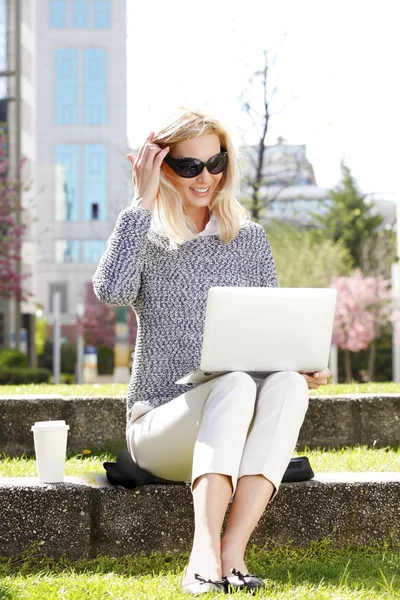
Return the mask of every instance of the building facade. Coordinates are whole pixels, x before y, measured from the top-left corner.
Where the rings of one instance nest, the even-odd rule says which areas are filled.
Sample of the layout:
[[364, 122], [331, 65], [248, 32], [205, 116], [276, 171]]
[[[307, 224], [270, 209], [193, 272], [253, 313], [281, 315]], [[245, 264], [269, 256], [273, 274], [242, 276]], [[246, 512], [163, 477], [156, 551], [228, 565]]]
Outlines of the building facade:
[[[307, 157], [306, 145], [292, 145], [285, 143], [284, 139], [279, 137], [276, 144], [265, 146], [263, 161], [261, 182], [259, 196], [264, 208], [260, 213], [259, 219], [261, 224], [266, 227], [275, 220], [280, 220], [302, 226], [308, 226], [312, 221], [312, 213], [317, 212], [321, 214], [326, 208], [326, 203], [329, 196], [329, 191], [317, 185], [313, 168]], [[239, 198], [248, 209], [249, 207], [249, 199], [253, 191], [251, 184], [255, 175], [255, 167], [258, 163], [258, 146], [246, 146], [240, 150], [239, 159], [241, 166], [241, 182]]]
[[[261, 211], [259, 220], [262, 225], [267, 228], [272, 225], [274, 221], [281, 221], [302, 227], [313, 227], [315, 223], [313, 213], [321, 215], [327, 211], [330, 203], [330, 190], [317, 185], [313, 167], [308, 159], [305, 145], [292, 145], [285, 143], [284, 139], [280, 137], [274, 145], [265, 146], [260, 193], [261, 202], [265, 208]], [[241, 147], [239, 154], [239, 160], [241, 167], [241, 182], [239, 198], [244, 205], [249, 209], [249, 203], [253, 190], [251, 184], [255, 176], [255, 167], [258, 163], [258, 147], [254, 146]], [[396, 217], [396, 204], [390, 193], [375, 193], [366, 195], [366, 202], [372, 205], [372, 214], [378, 214], [383, 217], [383, 221], [379, 229], [395, 229]]]
[[[19, 198], [22, 208], [20, 215], [20, 224], [25, 225], [25, 230], [22, 238], [20, 271], [23, 276], [23, 287], [28, 299], [20, 304], [20, 326], [25, 332], [25, 349], [32, 364], [36, 361], [34, 338], [37, 291], [38, 287], [36, 262], [36, 136], [35, 123], [36, 101], [36, 79], [35, 56], [36, 47], [35, 22], [35, 4], [29, 0], [0, 0], [0, 69], [3, 75], [0, 79], [0, 113], [1, 131], [5, 136], [6, 144], [2, 158], [7, 164], [7, 176], [13, 184], [19, 179], [21, 184]], [[0, 347], [16, 346], [15, 334], [16, 324], [16, 299], [4, 299], [0, 300]]]
[[126, 0], [38, 0], [36, 17], [37, 59], [37, 117], [36, 122], [38, 185], [38, 299], [44, 308], [44, 315], [51, 325], [53, 314], [53, 293], [61, 293], [61, 317], [65, 336], [69, 325], [73, 332], [78, 304], [84, 301], [85, 283], [90, 281], [119, 212], [127, 206], [126, 151], [127, 147], [126, 64]]

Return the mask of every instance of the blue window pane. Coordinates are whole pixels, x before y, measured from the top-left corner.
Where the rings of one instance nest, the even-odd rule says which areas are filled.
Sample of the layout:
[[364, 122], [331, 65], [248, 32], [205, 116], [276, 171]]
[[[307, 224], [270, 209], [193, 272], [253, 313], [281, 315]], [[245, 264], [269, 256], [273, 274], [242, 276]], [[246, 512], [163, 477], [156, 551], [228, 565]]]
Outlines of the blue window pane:
[[102, 0], [95, 0], [93, 7], [93, 28], [111, 28], [111, 2]]
[[89, 28], [89, 9], [87, 1], [75, 0], [71, 0], [71, 24], [72, 28]]
[[98, 263], [100, 259], [104, 253], [106, 248], [106, 240], [88, 240], [83, 242], [83, 258], [84, 262], [89, 263]]
[[56, 124], [77, 124], [78, 120], [78, 50], [74, 49], [57, 49], [55, 59], [55, 120]]
[[78, 221], [79, 215], [78, 175], [79, 155], [79, 149], [78, 145], [67, 144], [56, 146], [56, 150], [55, 191], [55, 220]]
[[84, 74], [83, 81], [84, 124], [106, 124], [106, 92], [107, 88], [106, 83], [106, 53], [105, 49], [96, 49], [91, 48], [83, 50], [83, 70]]
[[75, 240], [56, 240], [55, 245], [55, 257], [57, 263], [74, 263], [79, 262], [79, 241]]
[[100, 144], [84, 145], [83, 178], [83, 194], [84, 216], [85, 221], [99, 220], [102, 221], [106, 220], [107, 216], [106, 212], [107, 208], [107, 149], [106, 145]]
[[49, 28], [67, 28], [67, 9], [66, 0], [50, 0], [49, 5]]

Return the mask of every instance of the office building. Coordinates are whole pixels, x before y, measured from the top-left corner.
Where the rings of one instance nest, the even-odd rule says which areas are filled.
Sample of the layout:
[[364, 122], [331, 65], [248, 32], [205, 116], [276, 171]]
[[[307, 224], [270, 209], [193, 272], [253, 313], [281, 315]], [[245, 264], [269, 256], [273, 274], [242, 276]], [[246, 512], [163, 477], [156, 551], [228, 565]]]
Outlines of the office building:
[[126, 0], [38, 0], [36, 13], [37, 109], [36, 125], [38, 182], [38, 300], [43, 306], [48, 322], [52, 321], [54, 292], [61, 292], [62, 336], [73, 342], [78, 302], [84, 302], [85, 284], [90, 281], [119, 213], [127, 204], [126, 151], [127, 147], [126, 64]]

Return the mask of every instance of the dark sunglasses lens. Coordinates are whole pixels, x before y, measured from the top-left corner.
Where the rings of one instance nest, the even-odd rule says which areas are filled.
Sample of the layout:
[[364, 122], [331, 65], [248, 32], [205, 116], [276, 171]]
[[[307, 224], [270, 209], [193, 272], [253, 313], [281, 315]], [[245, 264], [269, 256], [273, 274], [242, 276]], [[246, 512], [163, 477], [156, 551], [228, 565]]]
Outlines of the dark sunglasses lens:
[[197, 176], [200, 172], [201, 164], [192, 160], [188, 159], [182, 159], [176, 162], [176, 171], [179, 176], [189, 178]]
[[214, 174], [218, 174], [223, 171], [227, 163], [227, 154], [225, 154], [221, 153], [214, 157], [210, 160], [208, 169], [210, 173]]

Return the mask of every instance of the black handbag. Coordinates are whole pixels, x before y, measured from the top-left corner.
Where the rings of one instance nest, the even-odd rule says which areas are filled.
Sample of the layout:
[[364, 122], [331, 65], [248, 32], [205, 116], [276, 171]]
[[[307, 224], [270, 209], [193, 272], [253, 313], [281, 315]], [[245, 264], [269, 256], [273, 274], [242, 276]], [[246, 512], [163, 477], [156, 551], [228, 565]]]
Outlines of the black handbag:
[[[111, 462], [104, 462], [103, 465], [106, 471], [107, 480], [113, 485], [120, 485], [128, 489], [133, 489], [140, 486], [148, 484], [165, 484], [186, 485], [186, 482], [173, 481], [160, 478], [153, 475], [144, 469], [140, 468], [127, 450], [123, 450], [118, 453], [115, 463]], [[282, 482], [297, 482], [309, 480], [314, 477], [314, 473], [311, 467], [309, 460], [305, 455], [291, 459], [282, 479]]]
[[314, 477], [314, 473], [309, 461], [308, 457], [304, 456], [300, 456], [291, 459], [282, 479], [282, 483], [289, 482], [298, 482], [310, 480]]
[[153, 475], [149, 472], [139, 467], [127, 450], [120, 450], [117, 456], [116, 463], [108, 462], [104, 462], [103, 465], [106, 470], [106, 476], [109, 482], [114, 485], [121, 485], [128, 489], [133, 489], [140, 486], [148, 484], [165, 484], [186, 485], [185, 482], [172, 481], [160, 478]]

